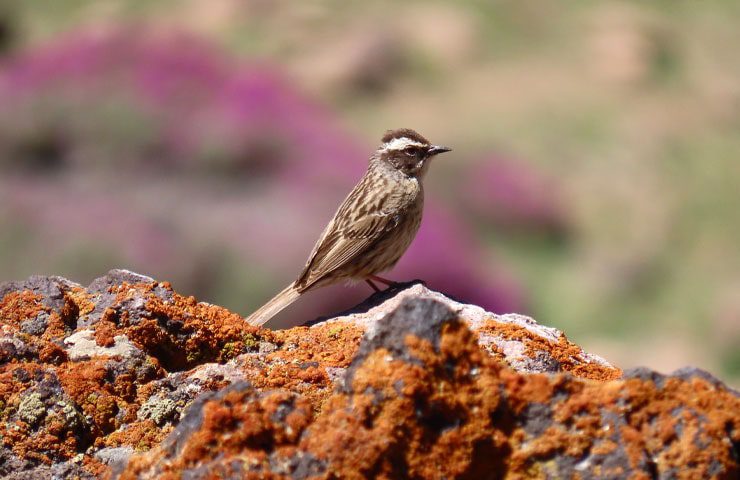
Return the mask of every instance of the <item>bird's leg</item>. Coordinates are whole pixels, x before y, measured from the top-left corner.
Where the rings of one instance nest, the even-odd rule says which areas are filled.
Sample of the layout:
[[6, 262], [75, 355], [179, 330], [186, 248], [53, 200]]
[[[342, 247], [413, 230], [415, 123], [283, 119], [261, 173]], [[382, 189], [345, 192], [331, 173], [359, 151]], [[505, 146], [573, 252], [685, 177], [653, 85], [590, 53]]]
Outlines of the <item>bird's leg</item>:
[[381, 291], [381, 289], [376, 286], [370, 279], [367, 279], [365, 280], [376, 293]]
[[370, 275], [368, 278], [384, 284], [390, 287], [398, 286], [400, 282], [397, 282], [385, 279], [376, 275]]

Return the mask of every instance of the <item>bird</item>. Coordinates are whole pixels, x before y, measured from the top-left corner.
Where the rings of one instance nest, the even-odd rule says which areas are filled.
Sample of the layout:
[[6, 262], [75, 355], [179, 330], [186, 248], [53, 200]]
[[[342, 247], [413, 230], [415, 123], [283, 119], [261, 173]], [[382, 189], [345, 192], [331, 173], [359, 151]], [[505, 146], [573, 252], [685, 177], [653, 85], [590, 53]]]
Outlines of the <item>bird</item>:
[[433, 157], [452, 149], [432, 143], [412, 129], [402, 128], [387, 131], [381, 140], [381, 144], [371, 156], [367, 170], [339, 207], [313, 248], [303, 269], [295, 281], [245, 319], [251, 325], [263, 325], [306, 292], [344, 281], [365, 281], [376, 291], [380, 291], [374, 281], [390, 286], [396, 283], [376, 275], [392, 268], [411, 244], [421, 224], [424, 200], [423, 180]]

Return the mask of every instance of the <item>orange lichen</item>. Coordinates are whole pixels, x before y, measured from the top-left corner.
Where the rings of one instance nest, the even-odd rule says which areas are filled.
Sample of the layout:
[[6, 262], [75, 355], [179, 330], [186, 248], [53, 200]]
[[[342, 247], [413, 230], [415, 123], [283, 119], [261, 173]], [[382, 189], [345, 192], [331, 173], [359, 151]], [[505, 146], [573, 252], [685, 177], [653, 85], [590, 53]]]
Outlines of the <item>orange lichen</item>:
[[111, 392], [111, 386], [107, 379], [106, 358], [95, 358], [97, 359], [80, 362], [67, 362], [57, 370], [57, 375], [65, 391], [92, 421], [91, 432], [94, 437], [109, 433], [118, 427], [115, 417], [118, 412], [119, 402], [124, 403]]
[[82, 440], [69, 428], [56, 412], [46, 409], [42, 403], [43, 411], [37, 413], [37, 421], [32, 423], [30, 419], [19, 419], [11, 423], [7, 418], [12, 413], [22, 409], [22, 399], [27, 392], [30, 382], [40, 379], [50, 379], [53, 374], [45, 365], [30, 363], [7, 364], [0, 367], [0, 403], [3, 407], [3, 412], [0, 416], [4, 421], [0, 426], [0, 437], [4, 446], [10, 448], [16, 455], [49, 464], [52, 460], [67, 459], [75, 455], [83, 445], [79, 442]]
[[297, 360], [270, 360], [269, 358], [264, 360], [260, 359], [244, 359], [241, 367], [245, 374], [246, 379], [257, 388], [262, 390], [279, 389], [284, 389], [299, 393], [309, 399], [317, 412], [326, 398], [331, 392], [333, 386], [325, 370], [319, 365], [310, 364]]
[[140, 452], [148, 451], [152, 448], [160, 444], [165, 437], [172, 431], [173, 426], [158, 427], [152, 420], [145, 420], [134, 422], [125, 427], [127, 428], [118, 430], [102, 438], [100, 444], [109, 447], [129, 446]]
[[273, 332], [272, 340], [278, 348], [266, 355], [264, 360], [253, 361], [245, 360], [244, 370], [250, 383], [261, 389], [286, 389], [300, 393], [310, 399], [315, 411], [319, 411], [324, 401], [334, 388], [327, 373], [327, 368], [346, 368], [355, 354], [364, 331], [354, 325], [338, 322], [333, 324], [327, 324], [312, 328], [300, 327], [282, 331]]
[[558, 362], [563, 370], [569, 372], [578, 377], [602, 381], [613, 380], [621, 377], [622, 373], [620, 369], [611, 366], [585, 362], [583, 357], [581, 348], [568, 340], [565, 334], [560, 335], [557, 343], [551, 342], [545, 338], [530, 331], [522, 326], [511, 323], [498, 322], [489, 318], [479, 330], [509, 340], [515, 340], [523, 343], [525, 347], [525, 354], [533, 358], [537, 356], [538, 352], [546, 351]]
[[116, 326], [112, 321], [102, 320], [95, 325], [94, 339], [97, 345], [103, 347], [112, 347], [115, 343], [115, 336], [118, 332]]
[[281, 346], [286, 347], [274, 353], [273, 358], [289, 358], [301, 362], [319, 362], [323, 365], [333, 367], [346, 367], [354, 356], [364, 333], [364, 330], [355, 325], [348, 322], [334, 322], [316, 326], [311, 328], [299, 327], [274, 332], [274, 341]]
[[[268, 467], [269, 452], [279, 453], [284, 450], [291, 454], [301, 435], [311, 420], [311, 407], [308, 401], [286, 392], [272, 392], [261, 395], [247, 387], [240, 389], [232, 389], [220, 395], [218, 401], [207, 402], [203, 407], [200, 425], [187, 439], [176, 456], [167, 462], [167, 467], [156, 475], [162, 480], [181, 478], [180, 471], [198, 465], [204, 458], [227, 457], [248, 459], [250, 467]], [[168, 456], [172, 454], [159, 449], [146, 457], [135, 458], [120, 480], [139, 478], [139, 472], [151, 466], [152, 460]], [[229, 466], [217, 465], [209, 471], [212, 478], [220, 478]]]
[[[120, 331], [151, 355], [157, 357], [169, 371], [187, 369], [199, 364], [212, 361], [225, 361], [238, 354], [253, 350], [260, 339], [270, 340], [271, 332], [246, 324], [242, 317], [229, 311], [225, 308], [198, 302], [192, 297], [184, 297], [173, 292], [171, 301], [164, 300], [154, 293], [155, 283], [130, 285], [125, 283], [115, 288], [116, 304], [138, 295], [144, 295], [147, 317], [136, 321], [124, 317], [115, 322], [123, 327]], [[178, 327], [168, 328], [160, 323], [159, 319], [165, 319]], [[105, 320], [111, 320], [112, 312], [106, 312]]]
[[38, 356], [40, 361], [46, 363], [54, 365], [59, 365], [68, 360], [67, 352], [62, 347], [55, 343], [51, 342], [40, 342]]
[[496, 374], [501, 367], [479, 349], [471, 332], [459, 321], [443, 328], [438, 354], [427, 341], [411, 336], [405, 339], [411, 355], [418, 359], [420, 364], [395, 359], [383, 348], [372, 352], [352, 375], [352, 394], [337, 393], [328, 400], [323, 411], [299, 446], [319, 457], [330, 460], [333, 472], [345, 478], [364, 478], [371, 477], [394, 478], [404, 472], [410, 477], [433, 478], [468, 476], [472, 479], [486, 471], [488, 475], [501, 475], [508, 452], [507, 432], [499, 429], [492, 421], [491, 412], [496, 412], [501, 402]]
[[83, 457], [82, 464], [85, 470], [90, 473], [94, 476], [100, 478], [108, 477], [110, 472], [110, 468], [99, 460], [91, 456], [87, 455]]
[[12, 326], [16, 328], [20, 328], [20, 324], [25, 320], [35, 318], [40, 312], [47, 312], [50, 310], [41, 304], [41, 296], [30, 291], [17, 291], [6, 294], [0, 301], [0, 315], [3, 325]]

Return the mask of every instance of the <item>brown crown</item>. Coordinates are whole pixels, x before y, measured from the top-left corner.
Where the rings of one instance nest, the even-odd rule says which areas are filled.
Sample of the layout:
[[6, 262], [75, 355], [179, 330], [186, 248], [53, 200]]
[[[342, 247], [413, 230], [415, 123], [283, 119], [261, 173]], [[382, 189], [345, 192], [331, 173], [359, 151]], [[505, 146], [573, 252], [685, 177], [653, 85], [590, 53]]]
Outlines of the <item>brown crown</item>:
[[387, 143], [395, 139], [402, 138], [407, 138], [416, 141], [425, 145], [429, 145], [430, 143], [427, 139], [417, 132], [411, 129], [403, 128], [402, 129], [388, 130], [383, 137], [381, 141], [383, 143]]

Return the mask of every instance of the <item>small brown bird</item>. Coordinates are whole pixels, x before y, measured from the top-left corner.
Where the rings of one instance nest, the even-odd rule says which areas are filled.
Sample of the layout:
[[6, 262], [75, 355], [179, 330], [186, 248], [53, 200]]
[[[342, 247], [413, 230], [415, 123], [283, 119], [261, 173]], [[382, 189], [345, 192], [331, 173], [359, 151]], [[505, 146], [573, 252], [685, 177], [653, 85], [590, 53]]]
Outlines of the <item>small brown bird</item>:
[[346, 280], [365, 280], [374, 290], [379, 291], [373, 280], [390, 285], [394, 283], [375, 275], [393, 267], [410, 245], [418, 230], [422, 217], [424, 195], [422, 181], [432, 157], [452, 149], [431, 144], [425, 137], [410, 129], [389, 130], [383, 137], [381, 147], [370, 157], [368, 170], [343, 202], [315, 245], [302, 272], [295, 281], [247, 318], [247, 323], [261, 326], [307, 291]]

